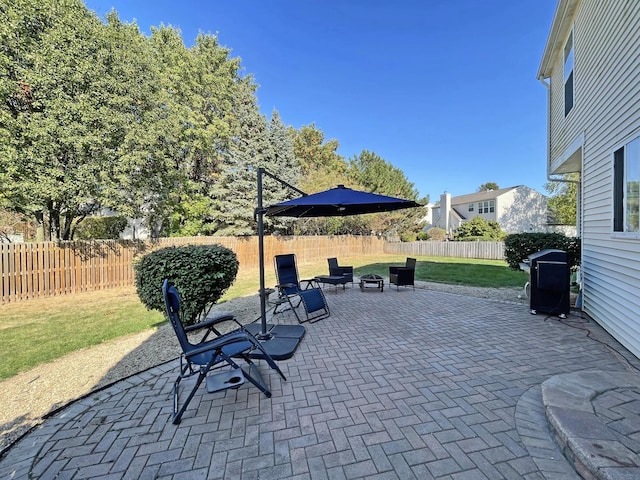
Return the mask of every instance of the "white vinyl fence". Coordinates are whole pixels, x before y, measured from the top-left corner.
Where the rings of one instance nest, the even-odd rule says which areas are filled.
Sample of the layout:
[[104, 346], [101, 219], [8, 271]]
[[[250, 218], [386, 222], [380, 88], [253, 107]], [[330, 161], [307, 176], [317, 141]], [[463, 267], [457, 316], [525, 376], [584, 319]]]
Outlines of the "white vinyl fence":
[[384, 244], [384, 253], [412, 256], [453, 257], [464, 258], [476, 258], [481, 259], [504, 260], [504, 242], [481, 242], [477, 241], [469, 242], [446, 242], [424, 241], [417, 241], [415, 242], [388, 242]]

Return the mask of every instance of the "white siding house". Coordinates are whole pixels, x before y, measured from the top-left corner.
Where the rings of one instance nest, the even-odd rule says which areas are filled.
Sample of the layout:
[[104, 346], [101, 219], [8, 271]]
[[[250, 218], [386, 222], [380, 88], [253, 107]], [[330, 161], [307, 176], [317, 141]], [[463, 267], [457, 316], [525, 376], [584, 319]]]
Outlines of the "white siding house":
[[446, 193], [441, 196], [440, 203], [432, 207], [432, 226], [440, 227], [449, 232], [453, 232], [463, 223], [479, 216], [488, 221], [493, 220], [498, 222], [503, 230], [508, 233], [538, 232], [547, 230], [547, 205], [545, 196], [526, 186], [518, 186], [469, 194], [453, 197]]
[[580, 173], [579, 225], [582, 241], [583, 310], [633, 353], [640, 358], [640, 231], [638, 223], [638, 188], [640, 181], [640, 0], [559, 0], [538, 73], [538, 77], [548, 88], [548, 148], [547, 171], [551, 175], [573, 172]]

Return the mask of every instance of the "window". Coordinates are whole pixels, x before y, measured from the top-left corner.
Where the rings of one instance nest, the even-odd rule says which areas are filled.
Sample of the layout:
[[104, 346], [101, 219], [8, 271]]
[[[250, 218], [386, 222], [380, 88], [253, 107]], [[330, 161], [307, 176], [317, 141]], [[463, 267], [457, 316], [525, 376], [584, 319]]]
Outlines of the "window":
[[571, 32], [564, 48], [564, 90], [565, 115], [566, 117], [571, 110], [574, 103], [574, 57], [573, 36], [573, 32]]
[[636, 233], [640, 232], [639, 217], [640, 177], [640, 137], [633, 140], [614, 152], [613, 199], [614, 214], [613, 217], [613, 228], [614, 232], [627, 232]]
[[468, 206], [468, 210], [469, 212], [473, 212], [474, 210], [474, 203], [469, 203]]
[[478, 203], [478, 213], [494, 213], [495, 211], [495, 202], [496, 201], [492, 200], [491, 201], [487, 201], [481, 202]]

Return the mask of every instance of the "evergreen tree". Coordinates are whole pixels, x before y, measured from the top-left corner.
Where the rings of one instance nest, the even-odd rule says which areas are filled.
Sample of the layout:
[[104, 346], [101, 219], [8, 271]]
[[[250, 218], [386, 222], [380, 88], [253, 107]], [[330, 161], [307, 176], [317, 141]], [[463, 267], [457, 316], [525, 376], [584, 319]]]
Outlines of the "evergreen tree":
[[[297, 186], [300, 179], [300, 165], [295, 156], [294, 147], [294, 141], [290, 131], [282, 121], [278, 112], [274, 109], [269, 125], [269, 140], [273, 157], [269, 162], [270, 172], [292, 186]], [[269, 204], [278, 203], [299, 196], [298, 193], [288, 188], [283, 188], [283, 184], [278, 184], [268, 177], [265, 181], [265, 187], [269, 190], [265, 198], [269, 199]], [[283, 233], [291, 233], [295, 220], [285, 217], [272, 217], [267, 221], [272, 229]]]
[[[253, 235], [257, 233], [257, 225], [254, 219], [254, 210], [257, 205], [256, 170], [261, 167], [271, 170], [271, 163], [274, 155], [265, 118], [259, 111], [254, 91], [255, 86], [249, 77], [241, 82], [237, 97], [234, 100], [234, 114], [237, 120], [236, 130], [233, 132], [228, 153], [211, 192], [213, 201], [213, 209], [211, 213], [213, 222], [213, 230], [216, 235]], [[263, 199], [265, 206], [274, 198], [270, 192], [272, 188], [265, 183]]]

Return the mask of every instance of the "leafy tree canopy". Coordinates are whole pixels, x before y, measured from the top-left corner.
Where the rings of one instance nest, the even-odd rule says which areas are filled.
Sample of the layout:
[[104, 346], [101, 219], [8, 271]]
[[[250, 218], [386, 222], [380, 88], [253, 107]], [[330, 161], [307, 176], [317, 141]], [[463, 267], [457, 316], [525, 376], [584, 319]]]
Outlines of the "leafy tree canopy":
[[500, 188], [498, 184], [494, 182], [487, 182], [479, 186], [477, 191], [480, 192], [490, 191], [497, 190]]
[[303, 126], [299, 131], [293, 130], [294, 142], [294, 153], [300, 165], [302, 176], [308, 176], [320, 171], [325, 170], [342, 175], [346, 169], [346, 164], [343, 157], [336, 152], [339, 146], [338, 140], [332, 139], [325, 142], [324, 133], [313, 124], [307, 126]]
[[[359, 155], [350, 159], [348, 174], [367, 191], [416, 201], [426, 205], [429, 198], [418, 199], [418, 192], [415, 188], [413, 183], [409, 182], [403, 172], [389, 163], [373, 152], [363, 150]], [[370, 216], [370, 226], [372, 232], [381, 233], [404, 233], [417, 234], [424, 225], [423, 218], [426, 212], [422, 207], [391, 212], [383, 213]]]
[[501, 229], [499, 223], [493, 220], [488, 221], [478, 216], [477, 216], [464, 223], [455, 231], [454, 236], [455, 240], [462, 241], [500, 241], [507, 235]]
[[[166, 156], [154, 148], [167, 133], [164, 127], [165, 105], [157, 79], [157, 71], [147, 42], [135, 25], [122, 24], [113, 13], [105, 25], [79, 1], [71, 0], [66, 2], [18, 0], [7, 7], [9, 22], [4, 26], [3, 35], [13, 41], [14, 47], [4, 61], [10, 62], [9, 74], [0, 90], [2, 115], [2, 155], [0, 196], [13, 210], [33, 215], [42, 224], [48, 217], [50, 236], [60, 239], [72, 239], [74, 227], [84, 218], [106, 205], [130, 216], [153, 197], [164, 178]], [[38, 27], [26, 28], [25, 23]]]
[[555, 223], [566, 225], [576, 225], [577, 217], [577, 194], [578, 190], [577, 186], [578, 174], [567, 174], [564, 178], [570, 182], [549, 182], [545, 184], [545, 188], [550, 195], [547, 201], [548, 210]]
[[[125, 217], [144, 217], [153, 235], [245, 235], [257, 233], [253, 213], [256, 203], [256, 167], [263, 167], [289, 183], [311, 193], [342, 184], [363, 190], [421, 201], [414, 187], [400, 170], [366, 149], [347, 163], [338, 152], [338, 140], [326, 140], [323, 132], [313, 124], [297, 129], [285, 126], [276, 110], [269, 121], [259, 112], [253, 77], [241, 74], [239, 59], [230, 57], [230, 50], [219, 45], [216, 36], [200, 34], [192, 47], [186, 47], [177, 29], [164, 26], [153, 28], [150, 36], [142, 35], [135, 23], [122, 23], [114, 10], [102, 21], [79, 0], [0, 0], [4, 22], [0, 22], [0, 157], [0, 207], [35, 220], [53, 239], [70, 240], [85, 219], [106, 207]], [[268, 218], [265, 227], [269, 231], [328, 234], [419, 231], [422, 208], [387, 214], [300, 222], [284, 218]], [[264, 201], [267, 205], [291, 198], [291, 192], [270, 178], [264, 178]]]

